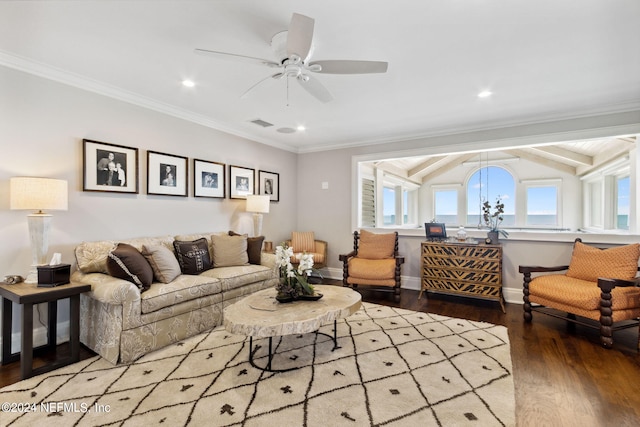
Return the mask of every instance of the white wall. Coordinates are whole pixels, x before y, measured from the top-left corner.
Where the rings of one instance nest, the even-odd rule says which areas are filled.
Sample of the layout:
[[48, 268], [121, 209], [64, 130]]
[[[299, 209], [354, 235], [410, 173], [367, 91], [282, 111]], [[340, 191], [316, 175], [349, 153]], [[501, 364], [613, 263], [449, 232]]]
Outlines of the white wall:
[[[63, 261], [74, 265], [73, 247], [82, 241], [201, 232], [235, 230], [252, 233], [252, 216], [245, 212], [245, 200], [192, 198], [192, 184], [189, 178], [189, 197], [151, 196], [146, 194], [146, 151], [150, 150], [188, 157], [190, 174], [194, 158], [253, 168], [280, 173], [280, 202], [271, 204], [271, 212], [264, 217], [263, 233], [267, 239], [277, 242], [288, 237], [297, 224], [296, 169], [297, 155], [133, 105], [0, 66], [0, 241], [0, 277], [11, 273], [26, 276], [31, 260], [26, 214], [30, 212], [9, 210], [9, 179], [14, 176], [40, 176], [69, 180], [69, 211], [51, 212], [53, 216], [49, 253], [61, 252]], [[83, 138], [131, 147], [139, 148], [139, 194], [82, 192]], [[68, 318], [68, 308], [62, 307], [59, 312], [62, 319]], [[18, 323], [19, 308], [14, 310], [14, 326]]]

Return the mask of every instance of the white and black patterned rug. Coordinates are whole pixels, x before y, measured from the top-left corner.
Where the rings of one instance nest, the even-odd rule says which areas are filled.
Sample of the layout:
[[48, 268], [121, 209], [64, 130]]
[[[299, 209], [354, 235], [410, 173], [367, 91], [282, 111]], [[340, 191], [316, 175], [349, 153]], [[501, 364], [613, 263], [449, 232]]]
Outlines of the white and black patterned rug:
[[[0, 389], [0, 401], [15, 404], [0, 413], [0, 424], [4, 426], [94, 426], [103, 425], [126, 426], [332, 426], [484, 426], [515, 425], [515, 406], [511, 359], [507, 330], [501, 326], [364, 303], [362, 309], [347, 319], [338, 321], [338, 348], [334, 352], [332, 339], [314, 333], [273, 339], [275, 354], [273, 368], [301, 367], [296, 370], [280, 373], [263, 372], [248, 364], [249, 340], [243, 336], [229, 334], [221, 327], [147, 355], [130, 365], [113, 366], [98, 356]], [[257, 341], [256, 364], [266, 365], [267, 339]], [[332, 324], [320, 330], [332, 336]]]

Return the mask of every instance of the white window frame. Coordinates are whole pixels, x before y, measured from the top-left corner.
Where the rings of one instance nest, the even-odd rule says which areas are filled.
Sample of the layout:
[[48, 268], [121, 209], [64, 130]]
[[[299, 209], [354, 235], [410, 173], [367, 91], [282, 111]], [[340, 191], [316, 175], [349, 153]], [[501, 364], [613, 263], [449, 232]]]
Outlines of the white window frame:
[[[518, 197], [518, 200], [522, 200], [523, 206], [519, 210], [520, 206], [516, 205], [516, 224], [523, 224], [528, 228], [533, 228], [548, 229], [551, 227], [562, 228], [563, 223], [562, 185], [562, 179], [558, 178], [551, 178], [549, 179], [519, 180], [522, 197]], [[528, 213], [529, 209], [528, 190], [531, 188], [541, 188], [544, 187], [556, 187], [556, 219], [557, 223], [553, 226], [549, 225], [533, 225], [528, 223]]]

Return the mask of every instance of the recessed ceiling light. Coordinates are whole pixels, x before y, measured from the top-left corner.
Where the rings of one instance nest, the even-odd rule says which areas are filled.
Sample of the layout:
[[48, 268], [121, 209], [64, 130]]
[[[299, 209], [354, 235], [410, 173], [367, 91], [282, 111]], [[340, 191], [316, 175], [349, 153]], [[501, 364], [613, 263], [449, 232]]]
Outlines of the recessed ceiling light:
[[481, 92], [477, 95], [480, 98], [486, 98], [491, 96], [493, 92], [486, 90]]
[[195, 86], [195, 83], [191, 80], [186, 79], [182, 81], [182, 84], [186, 87], [190, 87], [190, 88]]
[[306, 129], [306, 127], [302, 125], [298, 125], [300, 126], [297, 126], [297, 130], [300, 131], [305, 131]]

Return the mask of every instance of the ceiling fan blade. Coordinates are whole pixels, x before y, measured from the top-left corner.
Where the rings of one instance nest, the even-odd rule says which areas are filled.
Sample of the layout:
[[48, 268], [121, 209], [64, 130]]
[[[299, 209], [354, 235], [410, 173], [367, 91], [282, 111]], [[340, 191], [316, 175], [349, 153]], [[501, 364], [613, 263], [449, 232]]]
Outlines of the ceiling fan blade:
[[312, 76], [305, 75], [305, 78], [296, 78], [302, 87], [319, 100], [324, 103], [328, 102], [333, 100], [333, 97], [329, 91], [316, 79]]
[[388, 62], [379, 61], [342, 60], [322, 60], [320, 61], [315, 61], [309, 64], [309, 66], [320, 65], [321, 67], [320, 73], [333, 74], [358, 74], [385, 73], [388, 68]]
[[273, 61], [265, 59], [230, 53], [209, 50], [203, 49], [195, 49], [195, 53], [204, 55], [209, 56], [213, 56], [221, 59], [246, 62], [257, 64], [255, 63], [266, 65], [270, 67], [279, 67], [282, 65]]
[[272, 80], [277, 80], [281, 79], [286, 75], [283, 73], [277, 73], [273, 75], [272, 75], [260, 80], [248, 89], [242, 94], [240, 98], [242, 99], [246, 98], [249, 94], [252, 91], [263, 83]]
[[294, 13], [289, 26], [287, 38], [287, 50], [288, 56], [297, 55], [304, 61], [306, 60], [309, 55], [311, 49], [314, 29], [314, 19], [300, 14]]

